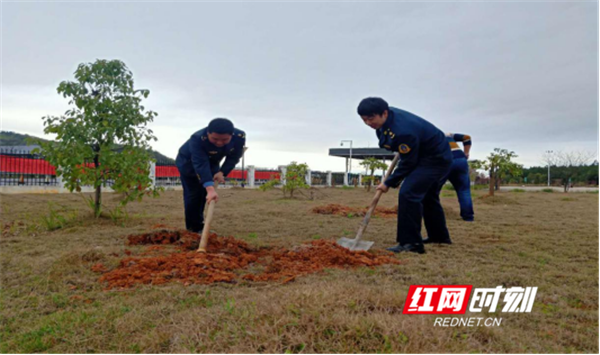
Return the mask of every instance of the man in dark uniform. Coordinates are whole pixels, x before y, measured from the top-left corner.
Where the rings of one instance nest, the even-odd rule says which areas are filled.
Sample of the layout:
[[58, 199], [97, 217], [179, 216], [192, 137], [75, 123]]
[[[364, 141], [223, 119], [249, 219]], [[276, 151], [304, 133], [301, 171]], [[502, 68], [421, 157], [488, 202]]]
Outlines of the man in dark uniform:
[[[440, 186], [440, 190], [448, 179], [453, 186], [456, 192], [460, 206], [460, 215], [464, 221], [474, 221], [474, 214], [470, 188], [469, 166], [467, 162], [472, 144], [470, 135], [455, 133], [447, 133], [446, 137], [453, 155], [453, 160], [450, 171], [442, 180]], [[460, 148], [457, 142], [463, 142], [464, 152]]]
[[[411, 113], [388, 106], [387, 102], [380, 98], [365, 98], [359, 105], [357, 110], [365, 124], [376, 130], [380, 147], [400, 154], [400, 162], [388, 178], [376, 188], [386, 193], [390, 187], [397, 187], [401, 184], [398, 200], [397, 246], [386, 249], [395, 252], [408, 252], [425, 253], [424, 243], [442, 243], [451, 244], [443, 209], [439, 200], [439, 191], [440, 181], [449, 171], [452, 161], [452, 155], [444, 133], [427, 121]], [[423, 240], [421, 234], [421, 221], [423, 217], [429, 238]]]
[[[183, 189], [186, 229], [193, 232], [201, 232], [204, 226], [204, 219], [203, 215], [205, 204], [211, 200], [218, 201], [218, 197], [213, 182], [224, 183], [224, 179], [234, 168], [242, 156], [245, 143], [245, 132], [235, 128], [232, 122], [224, 118], [216, 118], [209, 123], [208, 127], [195, 132], [189, 140], [185, 142], [179, 150], [176, 160], [176, 164], [179, 170]], [[226, 156], [224, 164], [219, 166], [220, 162]]]

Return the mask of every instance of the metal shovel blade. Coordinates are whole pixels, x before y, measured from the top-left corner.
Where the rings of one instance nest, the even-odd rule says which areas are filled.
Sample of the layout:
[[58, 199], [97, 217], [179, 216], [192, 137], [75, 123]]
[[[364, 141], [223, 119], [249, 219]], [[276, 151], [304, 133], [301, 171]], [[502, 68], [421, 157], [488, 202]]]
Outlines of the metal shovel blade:
[[362, 250], [366, 251], [370, 249], [374, 243], [375, 242], [369, 241], [364, 241], [355, 239], [351, 239], [344, 237], [341, 238], [337, 240], [337, 244], [348, 249], [352, 251]]

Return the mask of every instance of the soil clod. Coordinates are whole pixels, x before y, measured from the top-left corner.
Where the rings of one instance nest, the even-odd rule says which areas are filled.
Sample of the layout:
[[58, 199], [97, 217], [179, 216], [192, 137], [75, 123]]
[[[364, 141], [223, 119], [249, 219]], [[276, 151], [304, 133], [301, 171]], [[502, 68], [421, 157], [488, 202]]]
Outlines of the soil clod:
[[[353, 268], [361, 266], [372, 267], [387, 264], [401, 264], [389, 253], [381, 251], [372, 252], [360, 251], [351, 251], [340, 246], [331, 240], [319, 240], [304, 244], [293, 249], [277, 248], [253, 248], [243, 241], [230, 237], [223, 237], [211, 233], [207, 253], [196, 253], [200, 235], [186, 231], [175, 231], [161, 230], [156, 232], [128, 236], [128, 245], [149, 245], [148, 249], [141, 257], [129, 256], [122, 259], [117, 268], [109, 271], [95, 266], [95, 272], [104, 272], [98, 281], [107, 283], [107, 288], [128, 288], [140, 284], [158, 285], [174, 281], [186, 284], [209, 284], [217, 282], [235, 283], [243, 280], [250, 281], [275, 281], [285, 283], [292, 281], [301, 276], [322, 271], [327, 268]], [[168, 255], [155, 255], [166, 251]], [[176, 246], [174, 251], [170, 245]]]

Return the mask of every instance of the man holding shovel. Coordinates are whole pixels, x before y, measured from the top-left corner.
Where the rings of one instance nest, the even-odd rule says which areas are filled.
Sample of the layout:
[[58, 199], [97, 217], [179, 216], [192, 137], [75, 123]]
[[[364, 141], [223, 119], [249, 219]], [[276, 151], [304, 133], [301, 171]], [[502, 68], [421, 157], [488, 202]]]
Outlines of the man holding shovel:
[[[449, 172], [452, 161], [452, 154], [444, 133], [429, 122], [411, 113], [392, 107], [383, 99], [371, 97], [361, 101], [357, 110], [366, 125], [376, 130], [380, 147], [400, 154], [400, 162], [390, 176], [376, 188], [386, 193], [390, 187], [396, 188], [401, 184], [398, 199], [397, 245], [386, 250], [395, 252], [406, 252], [425, 253], [424, 243], [440, 243], [451, 244], [444, 213], [438, 196], [440, 180]], [[428, 235], [427, 239], [423, 240], [421, 234], [421, 219], [424, 219]]]
[[[225, 183], [225, 177], [232, 171], [243, 155], [245, 143], [245, 133], [239, 129], [235, 129], [233, 124], [230, 120], [223, 118], [216, 118], [211, 121], [208, 126], [194, 133], [180, 148], [176, 160], [176, 164], [179, 170], [183, 189], [186, 229], [193, 232], [202, 232], [204, 225], [204, 219], [203, 215], [205, 204], [213, 200], [218, 202], [218, 196], [215, 189], [214, 182]], [[222, 167], [219, 163], [226, 157]]]

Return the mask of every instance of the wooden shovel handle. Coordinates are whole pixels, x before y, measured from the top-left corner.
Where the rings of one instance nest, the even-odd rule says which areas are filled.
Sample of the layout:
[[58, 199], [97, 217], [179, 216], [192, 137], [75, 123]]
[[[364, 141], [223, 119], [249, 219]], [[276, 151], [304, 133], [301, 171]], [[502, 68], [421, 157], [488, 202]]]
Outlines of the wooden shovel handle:
[[[212, 221], [215, 205], [215, 200], [211, 200], [208, 205], [208, 207], [204, 224], [204, 227], [202, 231], [201, 240], [199, 245], [198, 252], [206, 252], [210, 230], [210, 226]], [[215, 182], [214, 188], [217, 189], [219, 183]]]
[[[360, 241], [362, 235], [366, 229], [370, 220], [372, 214], [378, 204], [379, 200], [383, 193], [381, 190], [377, 190], [369, 208], [365, 216], [362, 221], [356, 236], [355, 240]], [[382, 183], [388, 178], [395, 167], [399, 159], [399, 153], [396, 153], [394, 158], [391, 163], [385, 175], [382, 180]]]
[[199, 247], [198, 252], [206, 252], [206, 247], [207, 247], [210, 230], [210, 227], [214, 211], [215, 204], [215, 200], [211, 200], [208, 205], [208, 207], [203, 229], [200, 243]]

